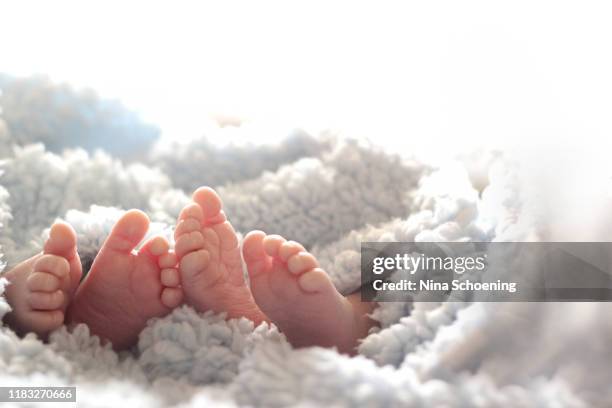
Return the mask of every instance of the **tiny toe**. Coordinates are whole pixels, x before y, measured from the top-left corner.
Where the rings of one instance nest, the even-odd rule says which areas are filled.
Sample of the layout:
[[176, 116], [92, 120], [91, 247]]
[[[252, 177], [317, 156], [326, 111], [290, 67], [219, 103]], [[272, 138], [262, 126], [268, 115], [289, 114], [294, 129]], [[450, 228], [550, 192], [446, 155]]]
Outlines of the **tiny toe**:
[[38, 259], [37, 259], [33, 267], [35, 271], [49, 273], [55, 275], [57, 278], [62, 279], [68, 276], [70, 272], [70, 266], [68, 261], [63, 257], [55, 255], [43, 255]]
[[189, 276], [193, 276], [205, 270], [208, 266], [210, 260], [210, 256], [207, 250], [199, 250], [197, 251], [191, 252], [184, 256], [181, 260], [179, 265], [180, 273]]
[[164, 286], [169, 287], [176, 287], [180, 285], [180, 278], [178, 270], [174, 268], [165, 268], [161, 270], [161, 282]]
[[287, 241], [282, 244], [279, 249], [278, 253], [280, 258], [286, 263], [290, 257], [298, 252], [305, 251], [305, 249], [302, 245], [297, 242], [293, 241]]
[[183, 299], [183, 293], [181, 289], [175, 288], [164, 288], [161, 295], [161, 300], [164, 305], [168, 308], [172, 309], [178, 306], [182, 303]]
[[181, 210], [178, 220], [180, 221], [184, 220], [193, 219], [200, 222], [200, 223], [204, 221], [204, 214], [202, 208], [199, 204], [195, 203], [190, 203]]
[[294, 274], [298, 274], [319, 267], [318, 262], [315, 257], [311, 254], [307, 252], [302, 251], [292, 256], [288, 260], [287, 265], [290, 272]]
[[272, 234], [274, 235], [269, 235], [264, 238], [263, 244], [265, 251], [269, 256], [278, 257], [278, 252], [282, 244], [287, 241], [281, 236]]
[[26, 286], [30, 291], [49, 292], [54, 292], [60, 288], [60, 281], [56, 275], [46, 272], [32, 272], [28, 277], [26, 281]]
[[169, 244], [166, 238], [159, 236], [155, 236], [147, 241], [142, 247], [140, 251], [148, 254], [154, 257], [158, 257], [162, 255], [167, 253], [169, 249]]
[[219, 215], [221, 213], [222, 203], [221, 199], [218, 195], [212, 188], [208, 187], [199, 187], [193, 194], [193, 199], [202, 209], [204, 217], [207, 222]]
[[175, 240], [184, 234], [200, 230], [202, 225], [201, 226], [201, 221], [193, 218], [187, 218], [179, 221], [174, 233]]
[[50, 254], [64, 257], [70, 259], [76, 254], [76, 242], [77, 240], [76, 233], [70, 225], [62, 221], [58, 221], [52, 225], [49, 233], [49, 237], [45, 243], [43, 250], [45, 254]]
[[31, 292], [29, 295], [28, 300], [31, 308], [35, 310], [54, 310], [60, 308], [64, 304], [65, 298], [65, 294], [60, 290], [51, 293], [37, 292]]
[[326, 272], [319, 268], [316, 268], [302, 274], [298, 279], [298, 283], [301, 288], [306, 292], [319, 292], [324, 290], [332, 285], [332, 284]]
[[175, 246], [175, 250], [176, 256], [180, 259], [184, 257], [188, 253], [193, 251], [198, 250], [203, 248], [205, 243], [204, 238], [202, 233], [198, 231], [196, 231], [183, 235], [177, 240]]
[[173, 268], [177, 266], [178, 261], [177, 256], [175, 252], [169, 252], [160, 256], [158, 260], [158, 266], [161, 268]]

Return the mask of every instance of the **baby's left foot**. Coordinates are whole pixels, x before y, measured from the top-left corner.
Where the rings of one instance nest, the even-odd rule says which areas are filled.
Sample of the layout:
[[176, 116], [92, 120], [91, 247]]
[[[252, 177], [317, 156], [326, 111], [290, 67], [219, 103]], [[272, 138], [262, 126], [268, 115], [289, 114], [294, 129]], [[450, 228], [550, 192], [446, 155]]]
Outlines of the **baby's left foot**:
[[359, 339], [365, 337], [373, 323], [367, 316], [370, 305], [355, 298], [347, 299], [337, 291], [326, 272], [320, 268], [314, 256], [305, 251], [304, 247], [296, 242], [288, 241], [277, 235], [267, 235], [260, 231], [253, 231], [246, 235], [243, 245], [243, 257], [247, 265], [253, 295], [258, 306], [281, 330], [293, 346], [298, 347], [314, 346], [337, 347], [340, 352], [354, 354]]
[[42, 254], [37, 255], [21, 263], [6, 273], [5, 277], [10, 281], [5, 294], [12, 311], [5, 316], [5, 322], [21, 336], [32, 331], [45, 340], [49, 333], [63, 324], [66, 309], [79, 283], [81, 276], [81, 265], [77, 251], [76, 234], [70, 225], [59, 221], [52, 226]]

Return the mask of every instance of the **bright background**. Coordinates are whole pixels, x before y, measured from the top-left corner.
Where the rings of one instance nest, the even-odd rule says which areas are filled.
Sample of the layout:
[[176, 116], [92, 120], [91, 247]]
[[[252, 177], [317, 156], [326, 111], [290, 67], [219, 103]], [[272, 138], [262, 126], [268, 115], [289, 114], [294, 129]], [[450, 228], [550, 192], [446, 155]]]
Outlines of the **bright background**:
[[[120, 99], [127, 107], [139, 113], [143, 119], [158, 125], [167, 138], [188, 138], [202, 135], [215, 115], [238, 117], [271, 126], [303, 126], [310, 131], [330, 127], [358, 136], [366, 136], [387, 146], [420, 151], [454, 152], [467, 145], [505, 147], [569, 144], [589, 147], [612, 134], [612, 15], [605, 2], [463, 1], [401, 2], [259, 2], [224, 2], [31, 1], [0, 2], [0, 71], [16, 75], [47, 74], [52, 80], [95, 89], [102, 97]], [[261, 133], [262, 140], [277, 133]]]

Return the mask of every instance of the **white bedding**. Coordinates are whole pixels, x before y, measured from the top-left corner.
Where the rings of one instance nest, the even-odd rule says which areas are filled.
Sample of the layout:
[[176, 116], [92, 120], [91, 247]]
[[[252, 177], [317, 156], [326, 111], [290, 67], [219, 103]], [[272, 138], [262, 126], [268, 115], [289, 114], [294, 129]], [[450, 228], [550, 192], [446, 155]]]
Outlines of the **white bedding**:
[[[47, 345], [30, 336], [20, 340], [8, 327], [0, 326], [0, 385], [77, 385], [78, 406], [281, 406], [296, 405], [408, 407], [559, 407], [612, 406], [610, 375], [612, 321], [608, 304], [565, 304], [423, 303], [384, 303], [372, 315], [381, 325], [361, 343], [358, 357], [348, 358], [333, 350], [317, 348], [293, 350], [274, 326], [255, 327], [246, 319], [225, 321], [223, 316], [201, 315], [184, 306], [162, 319], [153, 320], [141, 334], [137, 349], [118, 355], [89, 335], [86, 326], [55, 331]], [[102, 153], [94, 155], [78, 150], [59, 154], [47, 152], [42, 144], [13, 148], [9, 125], [0, 128], [6, 154], [0, 185], [0, 217], [3, 260], [10, 265], [38, 251], [46, 230], [58, 216], [74, 225], [84, 265], [89, 265], [121, 209], [141, 208], [155, 221], [150, 232], [171, 235], [172, 222], [188, 198], [187, 188], [208, 183], [218, 188], [230, 220], [241, 234], [256, 228], [300, 241], [315, 252], [341, 292], [349, 293], [359, 288], [359, 246], [362, 241], [466, 240], [525, 240], [537, 235], [539, 226], [529, 210], [528, 199], [521, 196], [512, 165], [501, 159], [491, 168], [490, 183], [482, 196], [473, 188], [467, 171], [460, 162], [435, 166], [409, 159], [409, 151], [394, 156], [363, 143], [298, 135], [299, 144], [286, 142], [273, 146], [216, 147], [207, 141], [194, 141], [191, 148], [157, 152], [137, 163], [125, 164]], [[9, 309], [0, 296], [0, 317]], [[248, 171], [234, 161], [253, 164]], [[193, 172], [184, 171], [193, 160]], [[205, 157], [216, 158], [204, 164]]]

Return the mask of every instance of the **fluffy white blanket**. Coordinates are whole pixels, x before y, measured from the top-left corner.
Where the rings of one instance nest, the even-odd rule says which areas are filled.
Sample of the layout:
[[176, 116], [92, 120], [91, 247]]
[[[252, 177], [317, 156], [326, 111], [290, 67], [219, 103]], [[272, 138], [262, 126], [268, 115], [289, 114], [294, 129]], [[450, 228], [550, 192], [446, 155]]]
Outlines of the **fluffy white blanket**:
[[[612, 405], [610, 374], [612, 324], [607, 304], [535, 304], [453, 303], [382, 303], [372, 315], [381, 325], [361, 342], [358, 356], [351, 358], [323, 348], [293, 349], [274, 326], [255, 326], [245, 319], [226, 321], [222, 315], [200, 314], [185, 306], [163, 318], [150, 321], [134, 351], [118, 354], [90, 335], [86, 326], [57, 330], [46, 345], [30, 335], [20, 339], [8, 328], [0, 325], [0, 385], [77, 385], [78, 406], [269, 406], [492, 407], [575, 407]], [[7, 267], [38, 251], [47, 227], [60, 216], [77, 229], [79, 249], [85, 266], [89, 265], [120, 211], [134, 207], [146, 210], [155, 222], [150, 232], [171, 234], [172, 224], [192, 187], [208, 183], [218, 188], [230, 220], [242, 234], [254, 228], [296, 239], [312, 249], [341, 291], [347, 294], [359, 287], [361, 241], [476, 240], [522, 240], [537, 236], [538, 225], [518, 187], [514, 169], [503, 159], [491, 166], [488, 186], [482, 194], [475, 190], [462, 163], [450, 163], [437, 167], [407, 159], [409, 152], [394, 155], [355, 141], [311, 137], [297, 131], [276, 145], [216, 146], [203, 138], [184, 145], [164, 145], [128, 165], [103, 153], [90, 154], [82, 150], [51, 153], [41, 144], [23, 145], [24, 137], [13, 137], [10, 130], [20, 124], [13, 108], [0, 128], [4, 159], [0, 193], [1, 245]], [[75, 112], [85, 115], [83, 101], [74, 97]], [[0, 296], [0, 318], [10, 309]], [[43, 93], [59, 92], [47, 85]], [[6, 283], [0, 279], [0, 295]]]

